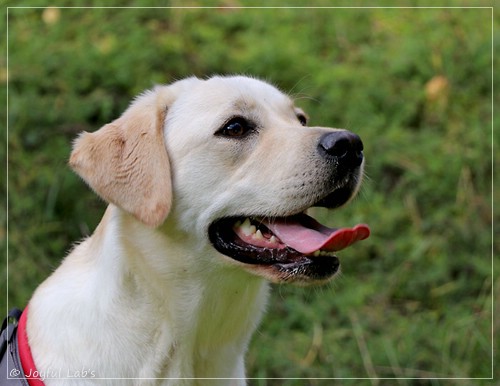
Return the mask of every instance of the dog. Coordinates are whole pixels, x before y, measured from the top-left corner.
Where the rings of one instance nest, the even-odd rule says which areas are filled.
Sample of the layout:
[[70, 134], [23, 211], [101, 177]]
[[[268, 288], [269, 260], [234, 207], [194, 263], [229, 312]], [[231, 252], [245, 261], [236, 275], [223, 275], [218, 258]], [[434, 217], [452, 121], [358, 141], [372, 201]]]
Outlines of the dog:
[[308, 126], [308, 116], [289, 97], [267, 82], [244, 76], [215, 76], [204, 80], [193, 77], [156, 87], [137, 97], [119, 118], [92, 133], [83, 132], [75, 141], [69, 162], [70, 166], [109, 205], [95, 232], [76, 246], [57, 269], [36, 290], [26, 311], [25, 333], [37, 372], [47, 385], [246, 385], [244, 359], [248, 343], [264, 312], [269, 291], [269, 283], [321, 284], [331, 280], [340, 270], [335, 252], [369, 236], [369, 228], [362, 224], [349, 228], [332, 229], [322, 225], [305, 213], [312, 206], [337, 208], [349, 202], [358, 192], [363, 176], [364, 161], [362, 140], [347, 130]]

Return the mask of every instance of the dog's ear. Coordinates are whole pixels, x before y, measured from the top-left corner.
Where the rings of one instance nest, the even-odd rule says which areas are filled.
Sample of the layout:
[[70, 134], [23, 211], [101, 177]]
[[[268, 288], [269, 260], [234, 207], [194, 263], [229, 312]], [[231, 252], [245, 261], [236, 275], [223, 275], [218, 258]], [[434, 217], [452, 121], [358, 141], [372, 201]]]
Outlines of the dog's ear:
[[164, 142], [163, 129], [168, 109], [175, 99], [175, 87], [159, 86], [140, 95], [122, 115], [122, 116], [93, 133], [84, 132], [75, 141], [69, 162], [71, 167], [82, 177], [95, 192], [107, 201], [116, 205], [135, 216], [140, 221], [150, 226], [158, 226], [165, 220], [171, 208], [172, 192], [169, 160]]

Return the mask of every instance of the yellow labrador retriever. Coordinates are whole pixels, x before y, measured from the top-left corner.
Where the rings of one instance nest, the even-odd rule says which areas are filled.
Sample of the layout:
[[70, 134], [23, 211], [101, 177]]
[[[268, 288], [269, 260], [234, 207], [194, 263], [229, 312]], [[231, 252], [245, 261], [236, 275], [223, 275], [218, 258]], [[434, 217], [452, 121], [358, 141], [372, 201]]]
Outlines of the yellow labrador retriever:
[[318, 283], [329, 281], [340, 269], [335, 252], [369, 236], [367, 225], [336, 229], [327, 228], [304, 213], [311, 206], [335, 208], [347, 203], [356, 193], [361, 183], [364, 163], [362, 142], [358, 136], [345, 130], [307, 126], [307, 117], [288, 97], [269, 84], [252, 78], [237, 77], [215, 77], [205, 80], [190, 78], [165, 86], [159, 86], [139, 96], [119, 118], [93, 133], [83, 133], [75, 142], [69, 164], [109, 206], [94, 234], [76, 246], [59, 267], [36, 291], [26, 313], [26, 336], [37, 372], [45, 377], [45, 385], [207, 385], [245, 385], [244, 356], [249, 340], [265, 309], [269, 282]]

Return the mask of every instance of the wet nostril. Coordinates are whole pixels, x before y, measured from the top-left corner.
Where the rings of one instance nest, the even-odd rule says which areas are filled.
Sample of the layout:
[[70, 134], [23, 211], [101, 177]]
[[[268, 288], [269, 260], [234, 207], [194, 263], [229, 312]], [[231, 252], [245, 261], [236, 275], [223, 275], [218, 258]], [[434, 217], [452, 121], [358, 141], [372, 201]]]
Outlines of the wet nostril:
[[325, 149], [330, 154], [337, 157], [343, 157], [347, 155], [347, 154], [351, 149], [351, 145], [348, 139], [346, 138], [341, 138], [333, 143], [331, 147], [329, 149]]

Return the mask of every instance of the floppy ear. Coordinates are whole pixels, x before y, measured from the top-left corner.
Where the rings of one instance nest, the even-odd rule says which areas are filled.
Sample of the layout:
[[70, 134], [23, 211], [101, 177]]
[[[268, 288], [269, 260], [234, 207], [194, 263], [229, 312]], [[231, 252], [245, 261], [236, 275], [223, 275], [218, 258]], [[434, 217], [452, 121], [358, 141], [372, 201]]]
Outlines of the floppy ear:
[[88, 184], [95, 192], [107, 201], [116, 205], [135, 216], [140, 221], [150, 226], [158, 226], [164, 221], [170, 211], [172, 199], [172, 191], [169, 161], [164, 142], [163, 129], [168, 107], [173, 103], [175, 93], [167, 86], [157, 86], [155, 89], [148, 91], [137, 98], [122, 116], [93, 133], [84, 132], [75, 140], [69, 164]]

